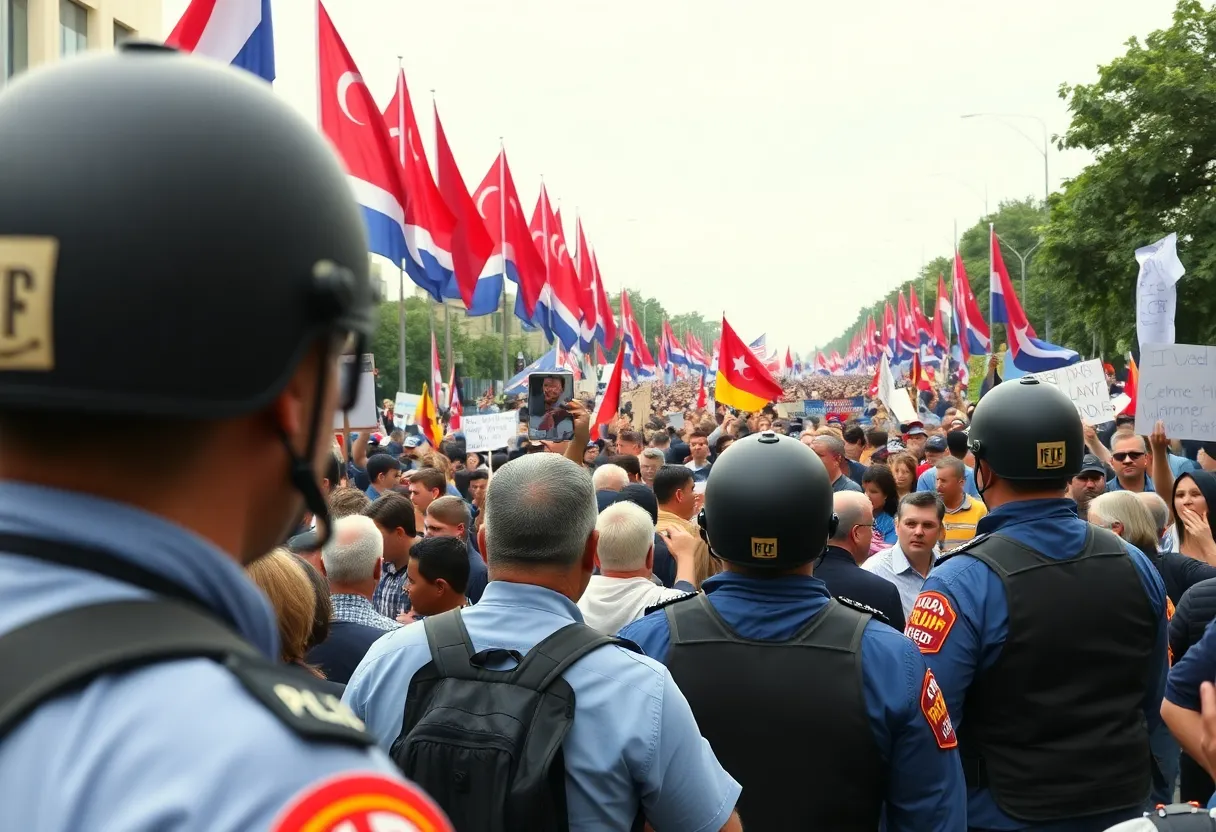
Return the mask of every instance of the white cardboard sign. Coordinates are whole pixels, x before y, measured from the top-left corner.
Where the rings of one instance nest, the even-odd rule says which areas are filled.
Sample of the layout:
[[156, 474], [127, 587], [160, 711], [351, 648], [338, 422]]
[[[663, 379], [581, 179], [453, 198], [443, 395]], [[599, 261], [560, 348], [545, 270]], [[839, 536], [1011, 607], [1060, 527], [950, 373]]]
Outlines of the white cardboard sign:
[[1096, 358], [1058, 369], [1028, 375], [1043, 381], [1057, 385], [1072, 401], [1084, 423], [1089, 426], [1114, 421], [1116, 412], [1110, 397], [1102, 362]]
[[1150, 435], [1157, 420], [1163, 420], [1169, 439], [1216, 440], [1216, 346], [1150, 343], [1142, 346], [1137, 393], [1136, 433]]
[[518, 434], [519, 426], [519, 411], [506, 411], [500, 413], [480, 415], [467, 415], [462, 418], [462, 430], [465, 435], [465, 443], [467, 451], [490, 451], [509, 446], [510, 440]]

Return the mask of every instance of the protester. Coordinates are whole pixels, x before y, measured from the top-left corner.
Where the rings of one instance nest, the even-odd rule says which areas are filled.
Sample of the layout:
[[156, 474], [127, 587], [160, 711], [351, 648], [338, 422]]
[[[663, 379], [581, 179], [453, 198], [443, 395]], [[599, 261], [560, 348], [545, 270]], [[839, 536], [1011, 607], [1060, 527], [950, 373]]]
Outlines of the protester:
[[896, 528], [895, 515], [898, 510], [899, 498], [895, 481], [890, 468], [881, 464], [875, 464], [868, 468], [862, 480], [862, 487], [872, 506], [873, 514], [875, 542], [885, 546], [895, 544], [898, 539]]
[[905, 621], [898, 589], [890, 582], [858, 567], [870, 557], [874, 516], [871, 501], [867, 496], [848, 491], [834, 492], [833, 507], [838, 519], [837, 526], [820, 558], [816, 561], [813, 574], [824, 582], [834, 598], [845, 597], [872, 607], [882, 615], [885, 622], [902, 633]]
[[471, 569], [466, 545], [456, 536], [429, 536], [414, 543], [410, 550], [407, 571], [409, 578], [406, 589], [411, 610], [418, 616], [432, 616], [466, 606]]
[[875, 554], [862, 564], [862, 568], [894, 584], [899, 592], [905, 620], [911, 616], [913, 606], [937, 557], [936, 550], [941, 534], [945, 508], [940, 498], [934, 492], [914, 492], [900, 499], [896, 519], [897, 544]]
[[471, 603], [476, 604], [480, 599], [488, 580], [486, 563], [475, 547], [468, 533], [471, 517], [468, 504], [457, 497], [444, 496], [432, 501], [427, 507], [424, 524], [426, 537], [450, 537], [459, 540], [465, 548], [469, 569], [465, 594]]
[[700, 529], [696, 521], [696, 499], [694, 491], [694, 473], [685, 466], [669, 464], [660, 469], [655, 478], [654, 492], [658, 505], [657, 531], [661, 534], [672, 529], [682, 530], [697, 540], [693, 586], [698, 589], [709, 576], [717, 573], [720, 567], [717, 561], [711, 558], [708, 545], [701, 537]]

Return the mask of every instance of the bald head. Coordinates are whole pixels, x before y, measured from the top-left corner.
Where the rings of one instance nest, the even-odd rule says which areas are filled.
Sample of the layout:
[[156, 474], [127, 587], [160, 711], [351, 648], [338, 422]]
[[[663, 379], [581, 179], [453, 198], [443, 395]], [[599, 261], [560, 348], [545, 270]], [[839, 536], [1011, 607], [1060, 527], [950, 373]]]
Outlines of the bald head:
[[859, 565], [869, 556], [872, 536], [873, 521], [873, 510], [869, 498], [863, 493], [845, 491], [834, 494], [833, 501], [834, 511], [838, 518], [836, 533], [829, 541], [829, 545], [845, 549]]

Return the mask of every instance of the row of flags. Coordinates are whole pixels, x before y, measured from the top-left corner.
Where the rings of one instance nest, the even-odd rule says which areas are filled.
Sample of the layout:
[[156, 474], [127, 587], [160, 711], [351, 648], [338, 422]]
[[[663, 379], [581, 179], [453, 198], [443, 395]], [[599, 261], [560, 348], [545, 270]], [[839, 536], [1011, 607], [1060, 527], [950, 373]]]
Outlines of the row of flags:
[[[895, 309], [886, 302], [880, 330], [871, 314], [859, 332], [853, 334], [847, 355], [817, 353], [813, 362], [814, 372], [824, 374], [873, 372], [881, 355], [891, 364], [910, 370], [914, 362], [920, 367], [928, 364], [940, 367], [948, 358], [963, 366], [973, 354], [991, 353], [992, 345], [988, 323], [980, 311], [960, 254], [955, 250], [949, 293], [944, 277], [939, 275], [936, 306], [932, 320], [925, 315], [913, 286], [909, 286], [906, 303], [903, 291], [898, 294]], [[1075, 351], [1040, 340], [1030, 323], [1016, 294], [1002, 255], [994, 227], [990, 226], [990, 300], [993, 323], [1005, 324], [1013, 364], [1027, 373], [1056, 369], [1080, 361], [1080, 356]]]

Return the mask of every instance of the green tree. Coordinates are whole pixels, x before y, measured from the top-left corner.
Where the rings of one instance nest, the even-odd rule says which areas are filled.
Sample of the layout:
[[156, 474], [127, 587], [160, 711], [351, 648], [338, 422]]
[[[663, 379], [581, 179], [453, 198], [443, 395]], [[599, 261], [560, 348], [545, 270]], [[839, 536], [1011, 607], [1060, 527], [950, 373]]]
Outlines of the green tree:
[[1216, 208], [1211, 192], [1216, 180], [1216, 9], [1207, 9], [1197, 0], [1181, 0], [1169, 28], [1127, 42], [1127, 52], [1101, 68], [1094, 84], [1062, 86], [1059, 95], [1068, 101], [1073, 119], [1059, 146], [1091, 150], [1096, 160], [1053, 198], [1042, 254], [1045, 302], [1061, 312], [1054, 340], [1088, 352], [1096, 339], [1112, 355], [1135, 345], [1134, 286], [1138, 270], [1133, 251], [1175, 230], [1179, 236], [1179, 254], [1188, 271], [1178, 285], [1177, 336], [1179, 342], [1212, 343], [1216, 340], [1216, 294], [1212, 276], [1216, 260]]

